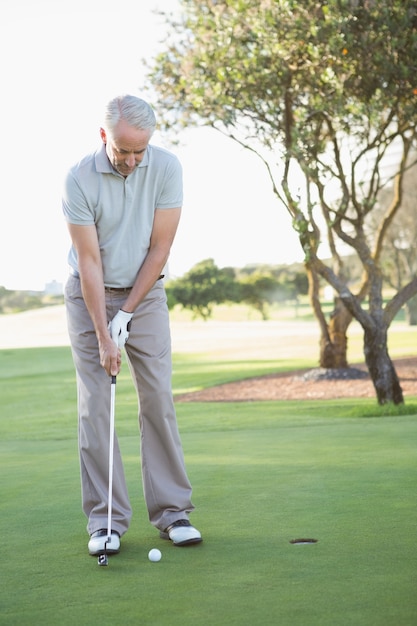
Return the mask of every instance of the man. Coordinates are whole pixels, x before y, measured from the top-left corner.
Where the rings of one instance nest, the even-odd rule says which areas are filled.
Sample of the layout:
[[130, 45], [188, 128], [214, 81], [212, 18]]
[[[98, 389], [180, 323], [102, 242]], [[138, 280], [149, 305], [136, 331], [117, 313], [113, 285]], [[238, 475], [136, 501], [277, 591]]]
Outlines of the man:
[[[150, 522], [160, 531], [160, 536], [181, 547], [203, 541], [200, 532], [189, 523], [189, 513], [195, 508], [191, 502], [191, 486], [186, 473], [171, 389], [171, 349], [168, 311], [161, 273], [167, 261], [180, 217], [182, 201], [182, 169], [175, 155], [149, 144], [155, 125], [155, 116], [150, 105], [135, 96], [125, 95], [111, 100], [107, 105], [100, 133], [102, 144], [99, 150], [83, 159], [68, 172], [62, 206], [72, 242], [69, 255], [70, 275], [64, 291], [69, 333], [77, 378], [79, 421], [79, 444], [83, 509], [88, 519], [87, 529], [90, 535], [88, 550], [91, 555], [104, 554], [107, 537], [108, 465], [110, 415], [110, 377], [118, 375], [121, 365], [121, 348], [125, 346], [127, 360], [138, 395], [143, 488]], [[118, 442], [115, 435], [111, 540], [106, 547], [107, 554], [116, 553], [120, 550], [120, 537], [129, 529], [131, 509]]]

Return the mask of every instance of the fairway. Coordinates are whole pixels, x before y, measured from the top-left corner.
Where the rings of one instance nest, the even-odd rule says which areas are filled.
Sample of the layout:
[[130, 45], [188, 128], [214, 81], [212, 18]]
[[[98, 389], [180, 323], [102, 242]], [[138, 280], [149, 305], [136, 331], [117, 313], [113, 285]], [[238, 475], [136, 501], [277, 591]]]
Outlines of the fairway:
[[[75, 377], [69, 347], [0, 350], [0, 420], [1, 522], [3, 543], [0, 596], [0, 624], [7, 626], [89, 626], [118, 624], [156, 626], [234, 625], [331, 626], [412, 626], [417, 623], [416, 565], [415, 560], [417, 398], [408, 399], [411, 414], [375, 417], [375, 401], [365, 400], [176, 404], [189, 476], [194, 487], [192, 520], [203, 533], [204, 541], [200, 546], [179, 549], [160, 539], [147, 520], [142, 494], [135, 396], [125, 364], [117, 382], [116, 421], [134, 513], [131, 529], [122, 540], [122, 551], [103, 569], [87, 552], [86, 520], [81, 512], [77, 444]], [[174, 392], [178, 392], [272, 371], [275, 367], [298, 367], [306, 362], [283, 353], [282, 359], [242, 359], [238, 344], [235, 351], [194, 353], [185, 351], [174, 355]], [[152, 547], [162, 550], [162, 561], [152, 564], [146, 556]], [[316, 544], [293, 545], [291, 539], [316, 538]]]

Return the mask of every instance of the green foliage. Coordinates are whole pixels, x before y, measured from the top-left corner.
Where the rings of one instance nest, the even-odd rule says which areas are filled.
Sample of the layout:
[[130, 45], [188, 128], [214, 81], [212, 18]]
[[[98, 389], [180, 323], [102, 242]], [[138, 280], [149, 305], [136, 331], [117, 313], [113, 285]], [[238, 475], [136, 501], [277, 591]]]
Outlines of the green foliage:
[[36, 292], [8, 290], [4, 287], [0, 287], [0, 314], [16, 313], [27, 310], [39, 308], [53, 304], [60, 304], [64, 301], [62, 296], [48, 296], [44, 294]]
[[257, 154], [265, 161], [279, 200], [290, 212], [305, 253], [305, 259], [340, 293], [349, 285], [342, 272], [337, 275], [318, 262], [317, 256], [322, 239], [329, 239], [335, 266], [340, 264], [341, 247], [352, 246], [364, 267], [366, 277], [371, 272], [383, 240], [380, 233], [374, 242], [365, 221], [386, 181], [382, 170], [390, 160], [390, 151], [395, 145], [400, 172], [412, 143], [416, 141], [417, 107], [417, 85], [415, 77], [415, 60], [417, 56], [417, 8], [414, 0], [388, 0], [376, 3], [333, 0], [322, 3], [312, 0], [301, 3], [295, 0], [252, 0], [206, 1], [183, 0], [183, 20], [171, 23], [173, 35], [167, 43], [167, 50], [157, 57], [149, 77], [158, 94], [158, 104], [165, 111], [163, 123], [168, 127], [203, 123], [217, 128]]
[[415, 114], [416, 88], [414, 66], [417, 50], [415, 2], [399, 0], [387, 2], [368, 3], [366, 8], [357, 3], [329, 0], [325, 5], [314, 0], [301, 3], [296, 0], [247, 0], [211, 1], [186, 0], [182, 2], [184, 13], [182, 21], [173, 25], [176, 33], [168, 43], [168, 50], [157, 57], [151, 76], [169, 111], [173, 108], [179, 111], [182, 123], [205, 120], [214, 126], [221, 120], [225, 126], [233, 126], [247, 116], [266, 141], [272, 145], [280, 139], [288, 144], [285, 109], [290, 103], [298, 135], [299, 149], [309, 151], [308, 143], [314, 138], [315, 152], [322, 141], [320, 116], [325, 113], [350, 134], [370, 132], [363, 124], [371, 111], [373, 121], [383, 111], [395, 104], [404, 118], [409, 113]]
[[206, 320], [210, 318], [213, 305], [225, 302], [231, 302], [236, 301], [236, 284], [233, 268], [227, 268], [219, 269], [211, 258], [198, 263], [182, 277], [170, 283], [169, 287], [173, 300], [185, 308], [189, 308], [193, 313], [195, 317], [200, 316]]
[[307, 292], [308, 285], [305, 273], [287, 267], [275, 268], [267, 267], [238, 270], [231, 268], [225, 268], [219, 269], [212, 259], [207, 259], [197, 264], [181, 278], [169, 281], [166, 287], [169, 307], [171, 309], [177, 304], [193, 312], [193, 318], [201, 317], [206, 320], [212, 316], [213, 306], [224, 303], [246, 303], [259, 312], [264, 320], [268, 319], [267, 305], [288, 300], [296, 300], [299, 295]]
[[169, 310], [172, 311], [178, 302], [177, 301], [174, 294], [172, 285], [172, 281], [168, 281], [166, 285], [165, 284], [165, 289], [167, 300], [167, 305]]
[[290, 265], [281, 265], [277, 266], [267, 265], [248, 265], [236, 271], [238, 280], [244, 282], [247, 277], [256, 274], [260, 276], [266, 276], [275, 278], [277, 282], [276, 295], [276, 301], [295, 300], [300, 296], [308, 294], [308, 279], [303, 265], [299, 263], [294, 263]]
[[[167, 128], [202, 123], [216, 128], [259, 156], [266, 166], [277, 198], [290, 214], [302, 246], [310, 283], [310, 297], [322, 330], [322, 360], [334, 359], [343, 344], [344, 324], [354, 317], [365, 330], [365, 356], [375, 384], [378, 371], [388, 370], [390, 365], [386, 345], [387, 329], [402, 306], [417, 293], [417, 277], [413, 276], [383, 309], [381, 253], [390, 224], [401, 206], [401, 196], [397, 193], [417, 140], [417, 89], [415, 60], [417, 56], [417, 6], [415, 0], [388, 0], [359, 2], [352, 0], [305, 1], [291, 0], [183, 0], [183, 20], [172, 26], [173, 36], [167, 43], [167, 49], [157, 57], [149, 77], [158, 94], [158, 104], [164, 112], [164, 123]], [[318, 291], [319, 277], [328, 282], [339, 295], [340, 307], [331, 329], [321, 310]], [[377, 205], [378, 196], [391, 177], [396, 179], [392, 201], [376, 230], [369, 229], [369, 217]], [[355, 294], [343, 264], [346, 247], [350, 247], [362, 266], [362, 278]], [[392, 376], [378, 392], [381, 398], [402, 398]], [[323, 242], [327, 242], [331, 257], [330, 265], [323, 260]]]
[[281, 299], [287, 299], [288, 293], [284, 295], [284, 290], [278, 291], [278, 281], [273, 276], [259, 273], [254, 273], [240, 280], [240, 301], [250, 305], [261, 314], [263, 320], [267, 320], [268, 316], [266, 306], [269, 302], [271, 304]]

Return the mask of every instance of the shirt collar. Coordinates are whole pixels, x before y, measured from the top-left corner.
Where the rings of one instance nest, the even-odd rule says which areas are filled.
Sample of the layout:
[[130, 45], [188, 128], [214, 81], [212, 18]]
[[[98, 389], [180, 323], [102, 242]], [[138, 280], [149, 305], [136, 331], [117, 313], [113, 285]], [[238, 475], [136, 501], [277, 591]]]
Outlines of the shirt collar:
[[[95, 161], [96, 169], [98, 173], [110, 173], [117, 174], [111, 164], [108, 158], [106, 151], [106, 147], [104, 143], [103, 143], [100, 148], [96, 151], [95, 156]], [[139, 166], [139, 168], [148, 166], [149, 162], [149, 145]]]

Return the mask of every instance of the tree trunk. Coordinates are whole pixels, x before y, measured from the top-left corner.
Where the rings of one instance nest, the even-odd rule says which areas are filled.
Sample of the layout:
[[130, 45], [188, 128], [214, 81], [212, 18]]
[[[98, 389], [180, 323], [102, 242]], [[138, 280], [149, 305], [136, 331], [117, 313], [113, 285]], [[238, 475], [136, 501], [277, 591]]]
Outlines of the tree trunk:
[[417, 296], [414, 296], [407, 301], [405, 305], [406, 313], [406, 319], [408, 323], [410, 326], [417, 325]]
[[396, 405], [404, 403], [403, 394], [396, 371], [387, 350], [387, 328], [374, 328], [364, 330], [364, 351], [366, 363], [376, 392], [378, 404], [382, 405], [392, 403]]
[[321, 342], [321, 356], [320, 358], [321, 366], [327, 368], [348, 368], [347, 353], [348, 343], [347, 334], [347, 330], [352, 319], [352, 316], [346, 308], [340, 298], [335, 298], [335, 308], [331, 314], [328, 326], [328, 333], [329, 340], [325, 342]]
[[326, 321], [320, 301], [319, 292], [319, 275], [311, 265], [307, 264], [306, 266], [309, 285], [309, 297], [312, 308], [320, 327], [320, 344], [319, 366], [328, 369], [347, 368], [347, 329], [352, 319], [352, 315], [347, 309], [339, 297], [335, 298], [335, 308], [331, 314], [329, 323]]

